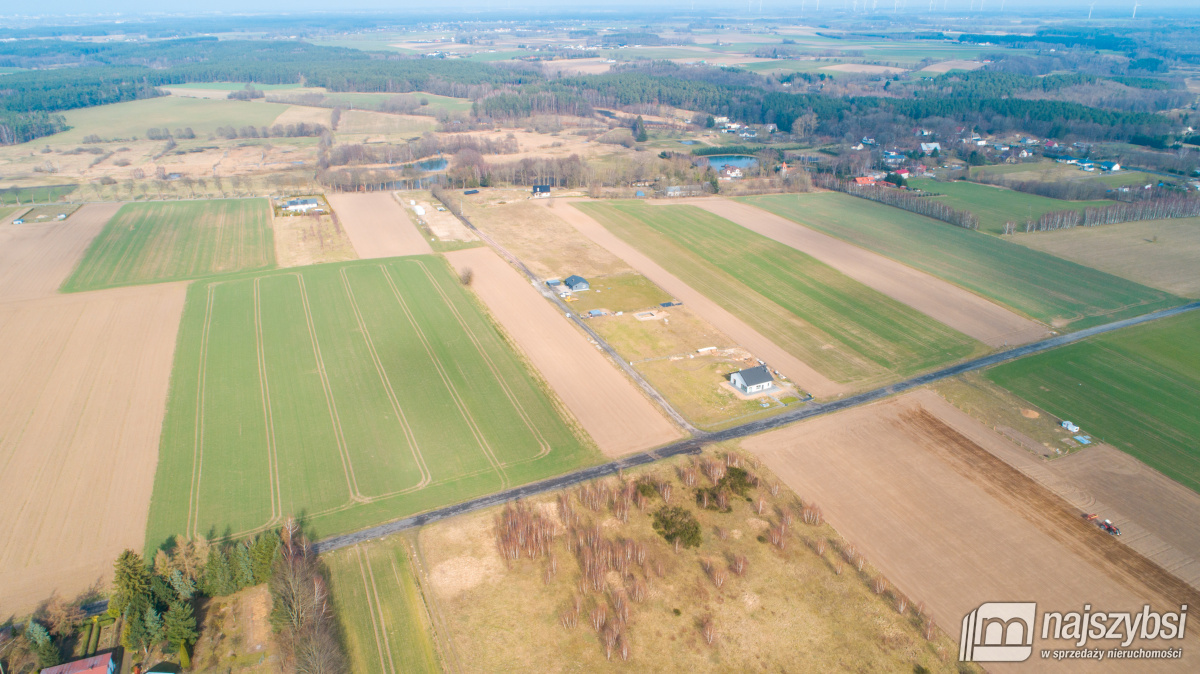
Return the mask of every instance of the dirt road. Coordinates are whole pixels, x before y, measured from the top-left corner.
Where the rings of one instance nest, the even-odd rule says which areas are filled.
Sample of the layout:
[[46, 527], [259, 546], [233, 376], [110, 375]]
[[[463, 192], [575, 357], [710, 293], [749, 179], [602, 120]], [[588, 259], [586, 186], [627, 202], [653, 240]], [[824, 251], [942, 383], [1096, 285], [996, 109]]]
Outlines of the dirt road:
[[801, 388], [817, 397], [832, 397], [848, 392], [848, 387], [830, 380], [799, 359], [777, 346], [768, 338], [672, 274], [635, 248], [609, 232], [600, 224], [568, 203], [555, 209], [555, 214], [575, 227], [579, 232], [621, 259], [689, 307], [692, 311], [738, 342], [743, 347], [798, 384]]
[[[0, 610], [3, 616], [30, 610], [56, 590], [69, 598], [98, 580], [110, 581], [112, 560], [125, 548], [141, 549], [144, 536], [175, 342], [185, 296], [185, 284], [159, 284], [0, 303], [0, 437]], [[41, 282], [55, 286], [54, 280], [43, 276]], [[46, 256], [56, 266], [61, 257]]]
[[86, 204], [64, 221], [15, 225], [5, 223], [0, 229], [0, 302], [41, 297], [53, 294], [78, 262], [86, 248], [107, 222], [120, 208], [122, 203]]
[[681, 434], [637, 388], [627, 379], [519, 274], [487, 247], [447, 253], [446, 257], [457, 270], [472, 269], [474, 277], [471, 287], [524, 352], [554, 391], [606, 455], [613, 457], [658, 446], [679, 438]]
[[858, 281], [940, 322], [993, 347], [1022, 344], [1047, 336], [1049, 332], [1045, 326], [1010, 311], [960, 287], [891, 259], [830, 236], [753, 206], [724, 199], [701, 199], [690, 203], [811, 256]]
[[429, 244], [389, 192], [382, 191], [357, 194], [328, 194], [327, 199], [352, 243], [358, 257], [364, 259], [423, 254], [433, 254]]
[[[1084, 604], [1108, 611], [1139, 611], [1147, 601], [1157, 610], [1173, 610], [1200, 599], [1200, 593], [1083, 520], [1075, 510], [988, 450], [1008, 442], [927, 390], [803, 423], [749, 439], [741, 445], [759, 456], [805, 500], [819, 504], [829, 522], [899, 589], [917, 601], [925, 601], [940, 626], [957, 636], [963, 617], [986, 601], [1037, 601], [1039, 611], [1082, 611]], [[1200, 661], [1200, 642], [1195, 637], [1168, 645], [1183, 647], [1184, 660], [1143, 663], [1149, 671], [1194, 671]], [[1036, 652], [1041, 647], [1067, 647], [1035, 639], [1035, 654], [1025, 666], [1032, 670], [1079, 670], [1078, 662], [1042, 660]], [[1104, 664], [1099, 669], [1122, 670], [1121, 666]], [[1106, 642], [1090, 645], [1112, 647]]]

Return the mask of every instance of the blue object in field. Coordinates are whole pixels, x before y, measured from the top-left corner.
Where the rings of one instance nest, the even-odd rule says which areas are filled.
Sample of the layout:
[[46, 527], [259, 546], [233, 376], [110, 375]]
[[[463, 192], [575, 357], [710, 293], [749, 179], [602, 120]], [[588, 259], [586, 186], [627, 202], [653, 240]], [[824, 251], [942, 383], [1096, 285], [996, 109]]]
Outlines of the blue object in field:
[[469, 195], [478, 194], [480, 190], [473, 189], [471, 190], [466, 190], [463, 195]]
[[1091, 443], [1090, 436], [1078, 435], [1073, 438], [1082, 444], [1087, 445]]
[[600, 316], [604, 315], [604, 311], [600, 309], [594, 309], [589, 311], [589, 315], [592, 316]]
[[645, 197], [645, 195], [644, 191], [638, 190], [635, 194], [636, 197]]

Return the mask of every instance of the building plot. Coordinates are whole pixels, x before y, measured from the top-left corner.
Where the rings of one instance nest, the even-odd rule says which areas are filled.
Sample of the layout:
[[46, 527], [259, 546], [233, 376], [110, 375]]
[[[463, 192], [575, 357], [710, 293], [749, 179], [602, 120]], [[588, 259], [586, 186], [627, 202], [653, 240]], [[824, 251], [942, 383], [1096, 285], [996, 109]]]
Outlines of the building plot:
[[[56, 591], [69, 598], [96, 582], [111, 579], [112, 560], [125, 548], [139, 548], [143, 542], [171, 365], [186, 290], [181, 283], [152, 286], [0, 303], [0, 437], [0, 594], [5, 615], [23, 615]], [[39, 283], [42, 291], [56, 287], [71, 264], [44, 251], [48, 264], [35, 284], [4, 284], [4, 292], [28, 293]], [[68, 250], [83, 251], [77, 232], [48, 242], [69, 242]]]
[[[575, 203], [573, 205], [600, 220], [609, 231], [652, 258], [682, 280], [829, 379], [847, 385], [860, 387], [921, 371], [983, 352], [986, 346], [866, 286], [807, 255], [693, 206], [651, 207], [638, 202]], [[771, 367], [792, 375], [769, 359], [760, 355]]]
[[[938, 624], [955, 636], [965, 616], [985, 602], [1035, 601], [1039, 611], [1083, 611], [1085, 603], [1096, 610], [1140, 612], [1147, 603], [1159, 611], [1178, 611], [1180, 604], [1193, 604], [1200, 596], [1193, 588], [1082, 519], [1078, 511], [994, 455], [993, 450], [1011, 446], [1008, 441], [926, 390], [806, 422], [746, 440], [741, 445], [763, 459], [804, 501], [820, 505], [827, 520], [898, 588], [916, 601], [925, 601]], [[1150, 648], [1183, 647], [1183, 660], [1158, 661], [1159, 670], [1195, 670], [1200, 659], [1195, 636], [1186, 639], [1169, 642], [1135, 639], [1132, 646]], [[1074, 648], [1076, 644], [1041, 640], [1037, 631], [1031, 663], [1046, 671], [1077, 668], [1077, 661], [1040, 659], [1039, 648]], [[1092, 641], [1088, 646], [1110, 648], [1112, 643]]]
[[1028, 342], [1050, 335], [1046, 327], [946, 281], [893, 260], [747, 204], [723, 199], [696, 200], [697, 206], [809, 255], [873, 289], [909, 306], [934, 319], [990, 346], [999, 348]]
[[615, 456], [655, 447], [680, 437], [680, 433], [641, 392], [520, 275], [489, 249], [479, 248], [445, 254], [457, 270], [472, 269], [473, 275], [472, 288], [549, 384], [554, 391], [606, 455]]
[[120, 204], [89, 204], [82, 207], [67, 220], [17, 225], [6, 222], [0, 226], [0, 302], [52, 295], [74, 267], [88, 246], [120, 208]]
[[[267, 269], [276, 266], [269, 204], [262, 198], [133, 203], [124, 205], [92, 242], [78, 266], [62, 286], [65, 293], [132, 285], [200, 278], [217, 274]], [[77, 223], [85, 209], [63, 223]]]
[[432, 248], [389, 192], [373, 192], [360, 194], [328, 194], [327, 199], [350, 239], [359, 258], [366, 259], [425, 254], [432, 254]]
[[197, 283], [190, 288], [173, 373], [172, 394], [165, 422], [147, 544], [151, 548], [171, 536], [242, 535], [275, 525], [288, 515], [300, 516], [320, 537], [348, 531], [562, 472], [600, 459], [559, 415], [549, 397], [439, 258], [416, 257], [385, 261], [359, 261]]

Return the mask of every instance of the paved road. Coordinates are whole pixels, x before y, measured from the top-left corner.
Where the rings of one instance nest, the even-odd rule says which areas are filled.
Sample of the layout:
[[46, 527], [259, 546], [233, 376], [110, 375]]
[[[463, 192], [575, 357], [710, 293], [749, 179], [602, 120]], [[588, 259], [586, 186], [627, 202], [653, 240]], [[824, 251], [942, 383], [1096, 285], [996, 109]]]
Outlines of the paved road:
[[813, 404], [769, 418], [755, 421], [714, 433], [704, 434], [648, 452], [632, 455], [616, 461], [583, 469], [545, 480], [492, 494], [345, 535], [328, 538], [316, 544], [319, 552], [327, 552], [469, 512], [552, 491], [680, 454], [696, 454], [707, 444], [744, 437], [780, 427], [798, 421], [858, 406], [940, 380], [1076, 342], [1096, 335], [1200, 309], [1200, 300], [1181, 306], [1050, 338], [972, 360], [839, 400]]

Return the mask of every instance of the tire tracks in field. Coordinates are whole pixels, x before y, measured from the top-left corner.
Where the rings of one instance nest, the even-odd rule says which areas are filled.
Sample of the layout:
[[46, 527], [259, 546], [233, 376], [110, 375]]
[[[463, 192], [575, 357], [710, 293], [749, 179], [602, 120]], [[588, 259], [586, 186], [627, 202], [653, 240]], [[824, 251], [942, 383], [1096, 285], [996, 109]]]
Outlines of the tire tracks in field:
[[396, 414], [421, 476], [420, 481], [414, 486], [404, 490], [374, 497], [371, 500], [401, 493], [423, 489], [432, 482], [432, 475], [427, 466], [415, 436], [375, 348], [374, 343], [361, 312], [344, 267], [339, 271], [349, 303], [370, 355], [393, 410]]
[[207, 287], [205, 316], [201, 333], [200, 356], [198, 368], [197, 397], [194, 430], [193, 462], [189, 498], [188, 521], [186, 532], [189, 537], [194, 538], [198, 536], [198, 525], [200, 498], [199, 494], [202, 470], [204, 433], [204, 404], [206, 389], [206, 369], [212, 313], [217, 282]]
[[322, 356], [304, 280], [301, 274], [292, 274], [297, 281], [318, 375], [322, 386], [335, 435], [335, 441], [343, 467], [351, 502], [366, 502], [358, 487], [352, 460], [344, 435], [335, 399]]
[[428, 338], [418, 324], [415, 317], [407, 303], [403, 298], [385, 265], [378, 265], [404, 314], [412, 326], [444, 384], [485, 457], [497, 472], [501, 481], [501, 488], [507, 488], [510, 482], [503, 465], [498, 459], [478, 424], [451, 379], [444, 365], [434, 351]]
[[[371, 619], [375, 641], [382, 671], [396, 673], [386, 632], [386, 622], [384, 621], [379, 598], [373, 575], [370, 571], [370, 563], [369, 559], [364, 562], [361, 546], [356, 546], [355, 550], [359, 565], [364, 588], [364, 593], [367, 603], [368, 613]], [[385, 646], [387, 651], [387, 662], [385, 662], [384, 654]], [[370, 580], [367, 579], [370, 572]], [[390, 662], [391, 668], [387, 667]]]
[[[542, 458], [550, 453], [552, 449], [530, 417], [495, 365], [491, 357], [483, 347], [480, 340], [468, 325], [446, 292], [431, 273], [423, 262], [418, 260], [410, 260], [419, 266], [445, 303], [486, 364], [507, 398], [535, 439], [540, 448], [539, 452], [534, 458]], [[511, 465], [506, 462], [501, 465]]]
[[264, 416], [272, 515], [266, 526], [270, 526], [281, 519], [283, 510], [281, 495], [281, 483], [279, 477], [277, 449], [265, 353], [265, 346], [262, 327], [260, 276], [253, 279], [253, 301], [255, 336], [260, 392]]

